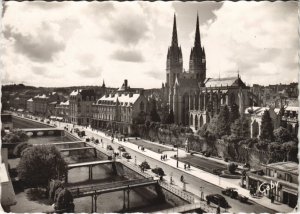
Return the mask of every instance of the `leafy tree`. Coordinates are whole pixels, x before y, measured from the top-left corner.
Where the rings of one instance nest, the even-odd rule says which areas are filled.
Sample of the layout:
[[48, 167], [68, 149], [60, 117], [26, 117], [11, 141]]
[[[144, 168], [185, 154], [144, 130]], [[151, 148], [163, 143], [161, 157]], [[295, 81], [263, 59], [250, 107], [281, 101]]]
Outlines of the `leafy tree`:
[[228, 171], [232, 174], [234, 174], [236, 169], [237, 169], [238, 165], [234, 163], [229, 163], [227, 167], [228, 167]]
[[59, 211], [62, 210], [65, 212], [69, 212], [70, 213], [74, 212], [74, 208], [73, 197], [71, 193], [68, 189], [64, 188], [61, 190], [60, 190], [55, 201], [55, 210]]
[[27, 143], [28, 142], [21, 142], [23, 143], [19, 143], [14, 149], [13, 154], [18, 157], [20, 157], [23, 151], [28, 148], [31, 147], [32, 147], [32, 145]]
[[268, 145], [269, 147], [270, 141], [268, 140], [259, 140], [258, 143], [255, 144], [256, 149], [266, 151], [268, 150]]
[[2, 140], [3, 140], [4, 143], [17, 143], [24, 142], [28, 141], [29, 137], [27, 136], [25, 132], [18, 130], [14, 131], [13, 131], [5, 135]]
[[152, 168], [152, 172], [160, 176], [165, 176], [165, 174], [162, 168], [158, 167], [153, 169]]
[[140, 166], [141, 168], [146, 169], [150, 169], [150, 165], [147, 163], [149, 162], [143, 161]]
[[218, 138], [219, 138], [225, 135], [229, 135], [230, 133], [229, 113], [229, 110], [227, 106], [226, 105], [222, 107], [219, 114], [214, 117], [213, 117], [208, 126], [207, 131], [208, 131], [213, 135], [214, 135]]
[[241, 117], [237, 119], [236, 119], [232, 125], [231, 123], [231, 135], [237, 138], [241, 139], [245, 139], [249, 137], [250, 136], [250, 132], [249, 121], [246, 117]]
[[21, 157], [18, 167], [17, 166], [18, 177], [25, 182], [31, 186], [36, 187], [47, 187], [48, 183], [51, 179], [57, 179], [62, 178], [67, 170], [67, 165], [61, 154], [55, 146], [42, 145], [40, 146], [30, 147], [24, 151]]
[[144, 112], [140, 112], [138, 115], [133, 118], [133, 123], [136, 124], [144, 124], [146, 120], [146, 116]]
[[262, 116], [261, 126], [261, 130], [260, 139], [264, 140], [268, 140], [272, 141], [274, 139], [273, 130], [273, 125], [272, 120], [271, 118], [268, 110], [265, 110]]
[[291, 161], [298, 162], [297, 153], [298, 155], [298, 145], [297, 143], [293, 141], [291, 141], [283, 143], [281, 149], [286, 155], [286, 161]]
[[233, 104], [231, 107], [230, 114], [230, 123], [232, 123], [236, 121], [240, 116], [239, 111], [239, 106], [237, 104]]
[[167, 119], [166, 123], [169, 124], [173, 124], [174, 122], [174, 114], [173, 109], [171, 109], [167, 118]]
[[275, 139], [275, 141], [280, 143], [289, 142], [287, 141], [291, 140], [292, 137], [290, 133], [287, 129], [280, 126], [280, 127], [274, 130], [273, 132]]
[[273, 142], [269, 144], [268, 147], [268, 151], [271, 152], [280, 151], [281, 149], [281, 144], [277, 142]]
[[156, 102], [155, 99], [152, 99], [152, 102], [150, 114], [150, 120], [154, 122], [160, 122], [161, 120], [157, 112]]

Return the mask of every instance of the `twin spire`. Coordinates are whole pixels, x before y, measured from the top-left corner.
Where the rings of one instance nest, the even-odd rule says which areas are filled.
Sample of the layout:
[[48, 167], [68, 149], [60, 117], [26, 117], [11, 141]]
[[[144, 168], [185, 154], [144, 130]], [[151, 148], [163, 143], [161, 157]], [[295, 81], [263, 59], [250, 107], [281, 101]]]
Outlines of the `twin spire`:
[[178, 43], [177, 32], [176, 19], [176, 15], [174, 14], [173, 28], [172, 41], [172, 46], [178, 47]]
[[[198, 13], [197, 14], [196, 28], [195, 37], [194, 46], [198, 46], [201, 47], [200, 30], [199, 24], [199, 20]], [[177, 30], [176, 19], [176, 15], [174, 14], [173, 28], [172, 39], [172, 46], [176, 46], [177, 48], [178, 44]]]

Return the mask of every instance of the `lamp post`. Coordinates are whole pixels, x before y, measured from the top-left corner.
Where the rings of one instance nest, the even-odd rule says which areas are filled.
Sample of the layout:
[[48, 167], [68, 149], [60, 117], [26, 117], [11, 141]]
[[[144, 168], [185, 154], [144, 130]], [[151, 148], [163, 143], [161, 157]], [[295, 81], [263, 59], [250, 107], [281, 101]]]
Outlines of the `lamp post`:
[[176, 155], [177, 162], [177, 166], [176, 164], [177, 168], [179, 168], [178, 157], [178, 143], [177, 146], [177, 157]]

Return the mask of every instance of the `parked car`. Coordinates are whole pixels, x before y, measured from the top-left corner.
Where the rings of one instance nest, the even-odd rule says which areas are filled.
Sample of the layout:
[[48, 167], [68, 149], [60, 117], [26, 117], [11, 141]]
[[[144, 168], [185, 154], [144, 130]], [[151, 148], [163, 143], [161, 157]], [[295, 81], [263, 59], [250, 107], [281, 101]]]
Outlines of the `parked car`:
[[111, 145], [107, 145], [107, 150], [113, 150], [113, 149]]
[[239, 194], [237, 198], [240, 202], [245, 203], [248, 201], [248, 197], [240, 195]]
[[226, 195], [232, 198], [237, 198], [238, 197], [238, 193], [236, 188], [228, 188], [230, 187], [226, 188], [225, 190], [222, 190], [222, 194]]
[[118, 149], [118, 150], [122, 152], [126, 152], [125, 148], [123, 146], [119, 146]]
[[221, 195], [217, 194], [209, 194], [211, 195], [207, 195], [206, 198], [208, 204], [212, 202], [213, 203], [220, 206], [220, 207], [227, 208], [229, 207], [229, 205], [225, 198]]
[[122, 154], [123, 157], [127, 159], [131, 159], [131, 155], [129, 153], [125, 152]]

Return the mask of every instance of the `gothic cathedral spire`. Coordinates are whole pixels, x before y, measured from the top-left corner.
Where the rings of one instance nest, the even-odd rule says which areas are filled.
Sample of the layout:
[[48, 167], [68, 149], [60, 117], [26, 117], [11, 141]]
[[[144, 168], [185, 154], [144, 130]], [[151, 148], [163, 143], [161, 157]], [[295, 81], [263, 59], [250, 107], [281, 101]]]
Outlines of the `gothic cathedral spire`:
[[195, 36], [194, 47], [192, 47], [190, 55], [189, 70], [189, 72], [194, 74], [196, 79], [203, 85], [206, 77], [206, 59], [205, 54], [204, 47], [201, 46], [200, 30], [199, 23], [199, 17], [197, 13], [196, 29], [195, 34]]
[[202, 47], [201, 46], [200, 31], [199, 26], [199, 21], [198, 12], [197, 14], [196, 28], [195, 37], [194, 46]]
[[178, 47], [178, 43], [177, 32], [176, 19], [176, 15], [174, 14], [173, 29], [172, 38], [172, 42], [171, 46], [173, 46]]

